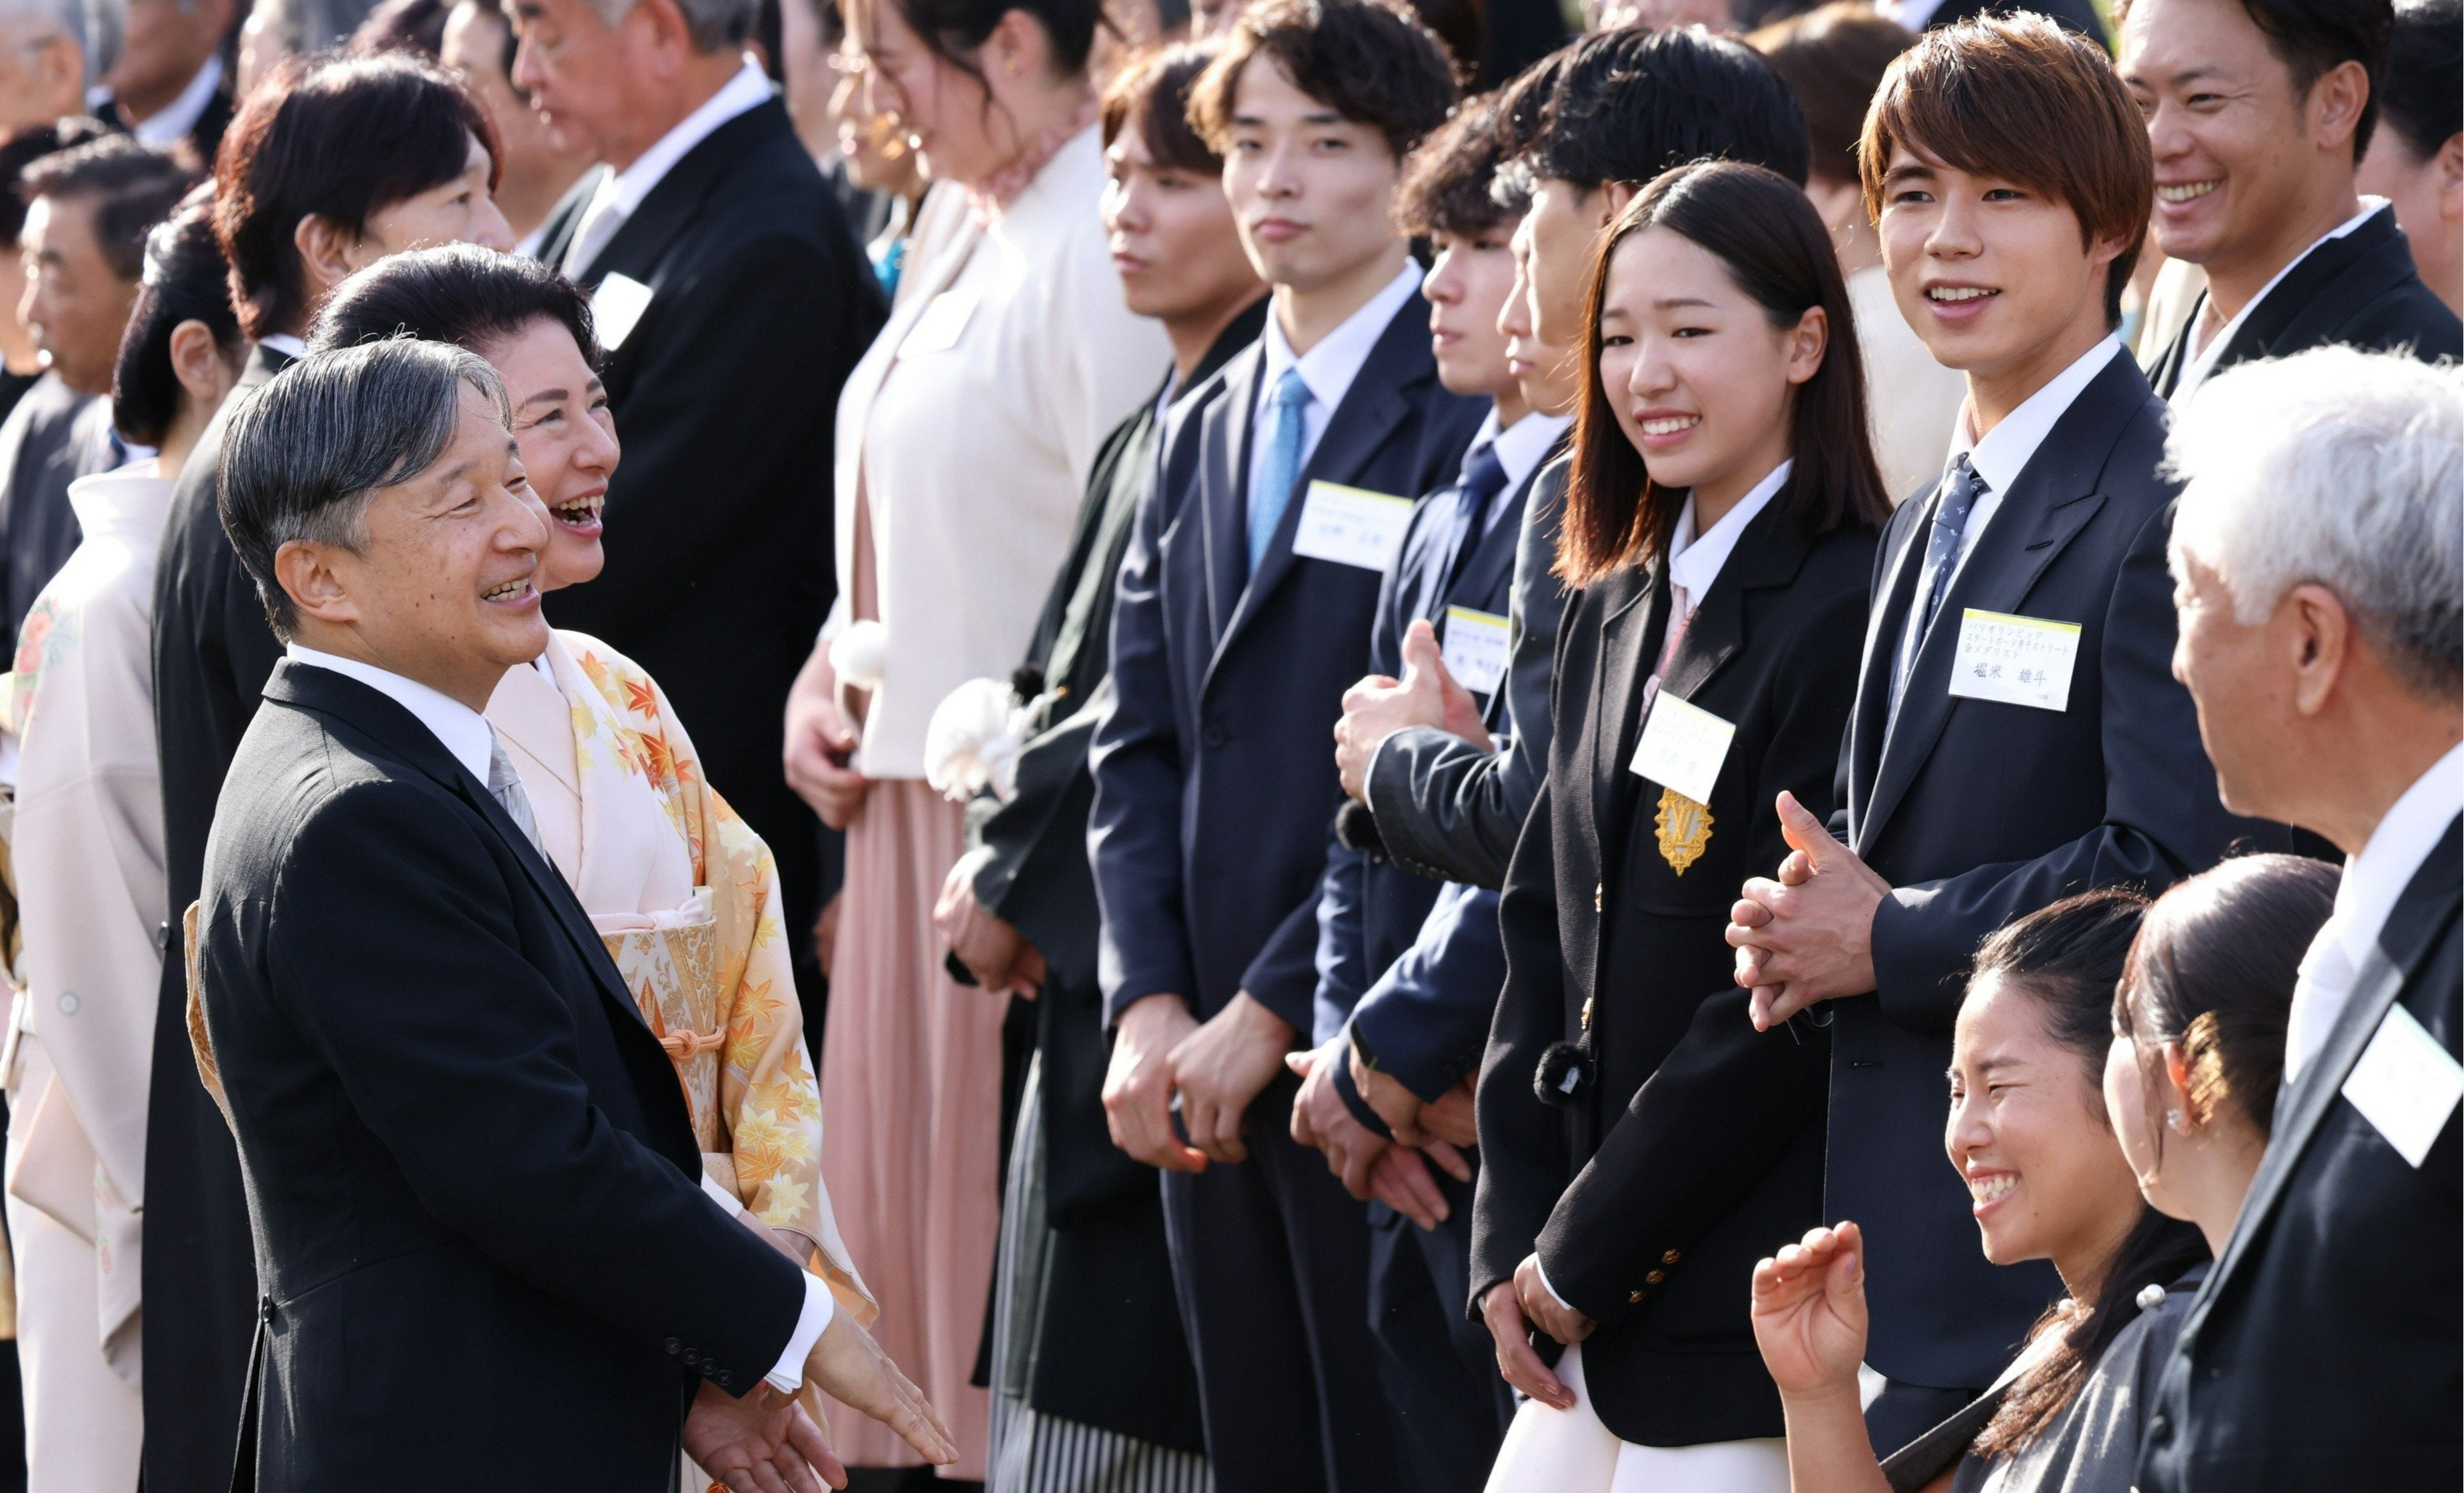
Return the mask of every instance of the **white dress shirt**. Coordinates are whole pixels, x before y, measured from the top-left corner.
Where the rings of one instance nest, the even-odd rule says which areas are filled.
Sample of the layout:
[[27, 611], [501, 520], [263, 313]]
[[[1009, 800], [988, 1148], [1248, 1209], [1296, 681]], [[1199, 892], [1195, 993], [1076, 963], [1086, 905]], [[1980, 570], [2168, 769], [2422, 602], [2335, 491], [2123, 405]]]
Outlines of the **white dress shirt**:
[[2397, 901], [2464, 806], [2464, 745], [2451, 749], [2394, 802], [2374, 829], [2360, 854], [2347, 859], [2330, 917], [2318, 933], [2304, 956], [2290, 1007], [2283, 1076], [2287, 1085], [2323, 1048]]
[[[1287, 369], [1297, 368], [1311, 396], [1304, 408], [1304, 435], [1298, 467], [1305, 471], [1330, 421], [1388, 325], [1420, 286], [1423, 272], [1409, 258], [1391, 281], [1305, 354], [1295, 354], [1275, 314], [1267, 316], [1262, 374], [1257, 385], [1260, 411], [1264, 411], [1265, 399]], [[1252, 439], [1246, 485], [1253, 490], [1265, 441]]]
[[[561, 267], [570, 274], [583, 273], [621, 224], [639, 209], [646, 197], [684, 156], [728, 121], [761, 105], [773, 96], [767, 73], [749, 58], [728, 82], [622, 170], [604, 174], [581, 216]], [[612, 214], [613, 222], [602, 227], [599, 221]]]
[[154, 149], [166, 149], [185, 138], [198, 121], [225, 76], [221, 54], [212, 52], [179, 95], [163, 109], [142, 121], [127, 121], [130, 133], [141, 143]]
[[[483, 785], [488, 782], [495, 743], [495, 731], [478, 712], [416, 680], [361, 662], [291, 643], [285, 655], [296, 662], [335, 671], [381, 692], [409, 712]], [[802, 1385], [804, 1361], [834, 1312], [834, 1302], [822, 1279], [808, 1272], [800, 1272], [805, 1292], [799, 1318], [781, 1355], [764, 1380], [784, 1394], [794, 1394]], [[733, 1216], [737, 1210], [705, 1176], [703, 1190]]]
[[[1475, 450], [1485, 441], [1491, 443], [1506, 478], [1505, 494], [1517, 491], [1544, 460], [1572, 423], [1573, 415], [1552, 415], [1531, 410], [1501, 432], [1497, 428], [1497, 416], [1493, 406], [1468, 449]], [[1507, 504], [1492, 501], [1485, 517], [1485, 533], [1494, 528]]]
[[270, 333], [258, 339], [258, 344], [296, 361], [306, 357], [306, 349], [303, 340], [291, 334]]
[[1794, 463], [1784, 459], [1705, 533], [1696, 536], [1696, 502], [1690, 492], [1672, 535], [1668, 566], [1672, 618], [1689, 617], [1712, 586], [1742, 534], [1787, 482]]
[[2190, 323], [2193, 350], [2167, 403], [2178, 404], [2189, 398], [2211, 376], [2224, 349], [2230, 344], [2252, 313], [2285, 277], [2323, 243], [2349, 235], [2380, 211], [2392, 211], [2388, 199], [2364, 195], [2360, 212], [2314, 241], [2277, 272], [2255, 296], [2205, 343], [2197, 343], [2197, 328], [2204, 319], [2209, 300], [2204, 291], [2192, 308]]

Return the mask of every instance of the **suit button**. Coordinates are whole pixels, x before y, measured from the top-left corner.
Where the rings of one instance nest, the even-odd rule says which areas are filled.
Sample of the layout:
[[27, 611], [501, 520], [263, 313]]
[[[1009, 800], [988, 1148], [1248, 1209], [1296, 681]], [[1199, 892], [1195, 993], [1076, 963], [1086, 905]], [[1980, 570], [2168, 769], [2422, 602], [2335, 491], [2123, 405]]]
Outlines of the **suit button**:
[[1665, 1278], [1665, 1270], [1655, 1268], [1647, 1273], [1645, 1277], [1646, 1284], [1650, 1285], [1656, 1285], [1662, 1283]]
[[682, 1346], [678, 1338], [671, 1337], [664, 1341], [663, 1347], [665, 1351], [671, 1355], [678, 1354], [682, 1350]]
[[2161, 1413], [2152, 1416], [2149, 1423], [2150, 1432], [2155, 1438], [2162, 1438], [2169, 1437], [2169, 1424], [2167, 1416]]
[[1595, 883], [1594, 901], [1594, 911], [1595, 915], [1601, 914], [1603, 911], [1604, 897], [1604, 883]]
[[1202, 745], [1209, 749], [1221, 749], [1228, 743], [1229, 734], [1221, 727], [1209, 726], [1202, 729], [1200, 737]]
[[1628, 1299], [1630, 1305], [1639, 1304], [1644, 1299], [1644, 1292], [1639, 1288], [1630, 1292]]
[[682, 1355], [682, 1361], [689, 1367], [698, 1367], [701, 1361], [699, 1355], [694, 1351], [688, 1350]]
[[1681, 1252], [1674, 1247], [1665, 1251], [1661, 1257], [1661, 1263], [1666, 1264], [1673, 1264], [1681, 1259]]
[[715, 1382], [723, 1389], [732, 1388], [732, 1377], [728, 1372], [722, 1372], [715, 1375]]

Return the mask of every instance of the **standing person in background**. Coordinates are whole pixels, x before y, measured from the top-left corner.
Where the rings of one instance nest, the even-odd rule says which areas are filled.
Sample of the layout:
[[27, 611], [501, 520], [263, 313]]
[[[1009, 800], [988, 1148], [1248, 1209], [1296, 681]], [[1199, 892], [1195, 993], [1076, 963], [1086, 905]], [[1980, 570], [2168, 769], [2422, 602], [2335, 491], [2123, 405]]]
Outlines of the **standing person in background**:
[[459, 0], [446, 16], [439, 56], [481, 102], [495, 124], [502, 158], [494, 197], [516, 240], [513, 252], [537, 257], [550, 212], [593, 163], [589, 149], [561, 142], [510, 80], [518, 42], [500, 0]]
[[2213, 863], [2237, 839], [2283, 849], [2285, 830], [2233, 818], [2217, 801], [2185, 691], [2166, 672], [2175, 629], [2162, 557], [2173, 490], [2159, 474], [2165, 410], [2115, 337], [2121, 293], [2146, 228], [2153, 187], [2145, 124], [2101, 48], [2025, 14], [1930, 32], [1892, 66], [1864, 128], [1860, 170], [1900, 308], [1942, 362], [1968, 374], [1969, 394], [1955, 454], [1936, 492], [1900, 506], [1878, 554], [1856, 706], [1841, 757], [1842, 807], [1827, 826], [1800, 801], [1781, 804], [1790, 855], [1743, 888], [1727, 933], [1762, 1028], [1826, 1001], [1833, 1053], [1824, 1208], [1864, 1227], [1868, 1291], [1876, 1306], [1867, 1417], [1876, 1449], [1899, 1448], [1988, 1386], [2060, 1284], [2041, 1263], [1997, 1270], [1975, 1252], [1969, 1192], [1936, 1160], [1938, 1106], [1961, 974], [1990, 932], [2079, 889], [2127, 882], [2150, 891]]
[[[866, 62], [869, 108], [901, 118], [931, 178], [967, 195], [971, 211], [929, 260], [910, 264], [899, 304], [840, 399], [836, 456], [838, 600], [787, 704], [786, 777], [830, 825], [849, 831], [823, 1066], [825, 1177], [845, 1204], [851, 1248], [883, 1304], [885, 1342], [949, 1416], [962, 1453], [952, 1476], [980, 1480], [986, 1468], [988, 1398], [969, 1383], [982, 1337], [998, 1232], [1002, 1005], [951, 980], [931, 914], [945, 877], [965, 849], [963, 812], [928, 783], [928, 724], [947, 694], [973, 678], [1006, 675], [1025, 650], [1105, 434], [1144, 400], [1171, 354], [1162, 329], [1126, 308], [1098, 211], [1105, 175], [1087, 56], [1099, 17], [1095, 0], [871, 0], [849, 16]], [[911, 1462], [892, 1438], [857, 1428], [847, 1455], [857, 1465]]]
[[67, 496], [75, 478], [121, 466], [131, 450], [112, 426], [109, 399], [114, 363], [138, 294], [147, 233], [167, 216], [193, 178], [170, 157], [118, 136], [108, 136], [35, 161], [16, 180], [28, 209], [19, 242], [28, 284], [18, 308], [50, 373], [0, 428], [0, 602], [12, 638], [38, 592], [77, 546], [79, 531]]
[[[946, 879], [935, 917], [953, 952], [991, 998], [1018, 989], [1037, 1000], [1033, 1068], [1023, 1087], [1003, 1207], [994, 1364], [991, 1493], [1195, 1493], [1206, 1476], [1197, 1387], [1175, 1292], [1155, 1173], [1111, 1145], [1101, 1097], [1107, 1052], [1096, 962], [1099, 912], [1088, 861], [1089, 750], [1108, 686], [1115, 583], [1137, 507], [1155, 483], [1166, 422], [1264, 328], [1265, 290], [1244, 253], [1220, 183], [1223, 163], [1188, 125], [1185, 101], [1216, 48], [1195, 43], [1146, 54], [1104, 92], [1109, 243], [1130, 310], [1160, 320], [1174, 356], [1161, 386], [1109, 436], [1092, 469], [1067, 560], [1048, 592], [1023, 664], [1009, 681], [979, 683], [1024, 713], [1012, 768], [979, 791], [968, 809], [974, 845]], [[985, 779], [999, 749], [975, 754]]]
[[[45, 371], [41, 353], [18, 313], [27, 288], [23, 257], [15, 252], [26, 210], [24, 199], [13, 189], [0, 189], [0, 421], [5, 421], [23, 396], [42, 380]], [[14, 184], [29, 164], [62, 147], [60, 131], [56, 123], [26, 126], [0, 140], [0, 184]]]
[[[357, 269], [402, 249], [460, 239], [506, 250], [512, 237], [489, 194], [496, 159], [493, 124], [482, 105], [435, 66], [399, 55], [295, 64], [244, 100], [218, 161], [216, 233], [231, 265], [232, 302], [242, 334], [256, 343], [226, 406], [203, 435], [176, 485], [157, 563], [153, 618], [155, 721], [163, 778], [165, 905], [174, 920], [198, 896], [206, 842], [230, 760], [257, 708], [280, 649], [219, 517], [221, 435], [231, 415], [303, 348], [301, 338], [326, 294]], [[182, 1305], [150, 1322], [144, 1482], [156, 1493], [206, 1493], [228, 1484], [258, 1297], [246, 1202], [230, 1128], [198, 1081], [186, 1014], [187, 987], [181, 960], [168, 960], [158, 1008], [145, 1143], [149, 1164], [145, 1295]]]
[[820, 843], [811, 816], [780, 774], [781, 714], [791, 683], [832, 601], [829, 519], [819, 485], [832, 465], [831, 414], [840, 385], [880, 323], [881, 307], [833, 194], [801, 143], [763, 70], [743, 49], [759, 11], [758, 0], [517, 0], [512, 8], [519, 42], [511, 77], [563, 143], [587, 149], [604, 165], [575, 187], [545, 226], [539, 255], [592, 293], [608, 398], [628, 450], [607, 494], [606, 567], [589, 587], [566, 590], [548, 604], [555, 625], [598, 636], [662, 682], [702, 754], [708, 779], [774, 850], [808, 1029], [819, 1030], [823, 984], [805, 935], [820, 911]]
[[2186, 479], [2169, 557], [2182, 615], [2175, 671], [2187, 682], [2225, 800], [2235, 811], [2282, 818], [2324, 836], [2348, 857], [2332, 915], [2308, 949], [2292, 1002], [2275, 1133], [2228, 1245], [2188, 1316], [2157, 1398], [2137, 1481], [2145, 1493], [2280, 1493], [2323, 1487], [2445, 1490], [2464, 1477], [2455, 1405], [2464, 1393], [2464, 1272], [2454, 1245], [2464, 1164], [2457, 1125], [2464, 852], [2464, 444], [2457, 375], [2346, 349], [2318, 349], [2223, 374], [2179, 411], [2168, 450]]
[[2379, 350], [2404, 347], [2426, 361], [2464, 354], [2464, 322], [2422, 282], [2390, 204], [2357, 194], [2356, 170], [2375, 133], [2393, 22], [2391, 0], [2134, 0], [2123, 9], [2119, 71], [2144, 114], [2158, 188], [2151, 232], [2167, 256], [2202, 266], [2207, 285], [2196, 309], [2150, 373], [2157, 394], [2178, 405], [2214, 372], [2241, 362], [2334, 342]]
[[1886, 493], [1894, 503], [1938, 479], [1966, 395], [1965, 378], [1937, 361], [1898, 309], [1858, 175], [1856, 151], [1866, 110], [1891, 61], [1915, 40], [1910, 32], [1861, 5], [1841, 0], [1747, 37], [1786, 82], [1805, 114], [1811, 146], [1807, 190], [1830, 231], [1847, 285], [1869, 383], [1873, 446]]
[[108, 95], [95, 111], [107, 122], [131, 133], [141, 144], [167, 152], [185, 146], [183, 163], [198, 172], [210, 172], [220, 141], [232, 116], [233, 99], [221, 48], [236, 17], [235, 0], [125, 0], [126, 24], [119, 54], [101, 82]]
[[85, 0], [7, 0], [0, 4], [0, 131], [50, 124], [86, 112], [86, 90], [97, 64], [88, 46], [89, 14]]
[[1134, 1158], [1161, 1168], [1177, 1295], [1196, 1358], [1210, 1457], [1226, 1493], [1371, 1493], [1406, 1484], [1369, 1325], [1367, 1215], [1290, 1129], [1299, 1080], [1285, 1065], [1313, 1027], [1319, 892], [1341, 788], [1327, 748], [1344, 692], [1366, 657], [1383, 573], [1409, 519], [1412, 498], [1452, 474], [1485, 409], [1440, 384], [1419, 271], [1390, 216], [1404, 156], [1448, 115], [1456, 86], [1442, 45], [1405, 10], [1375, 0], [1269, 0], [1243, 13], [1194, 91], [1190, 119], [1226, 162], [1222, 181], [1250, 259], [1274, 293], [1265, 336], [1173, 417], [1162, 477], [1140, 508], [1115, 602], [1112, 697], [1097, 728], [1089, 842], [1103, 921], [1098, 965], [1114, 1043], [1104, 1093], [1113, 1141]]
[[2109, 43], [2105, 21], [2094, 0], [1876, 0], [1876, 12], [1909, 30], [1919, 32], [1938, 30], [1993, 12], [2039, 13], [2103, 48]]
[[2453, 83], [2464, 66], [2464, 4], [2456, 0], [2398, 0], [2387, 65], [2378, 80], [2381, 117], [2355, 177], [2359, 193], [2388, 198], [2423, 281], [2452, 311], [2464, 311], [2464, 105]]
[[124, 1493], [140, 1482], [143, 1440], [141, 1286], [147, 1097], [165, 921], [161, 788], [152, 727], [150, 612], [154, 558], [175, 478], [237, 376], [246, 348], [229, 302], [224, 263], [205, 197], [155, 231], [145, 252], [143, 282], [115, 370], [111, 409], [123, 437], [158, 455], [72, 485], [83, 542], [36, 599], [17, 653], [9, 720], [19, 751], [10, 853], [22, 920], [25, 983], [11, 1013], [7, 1218], [19, 1302], [17, 1325], [31, 1486], [59, 1493]]

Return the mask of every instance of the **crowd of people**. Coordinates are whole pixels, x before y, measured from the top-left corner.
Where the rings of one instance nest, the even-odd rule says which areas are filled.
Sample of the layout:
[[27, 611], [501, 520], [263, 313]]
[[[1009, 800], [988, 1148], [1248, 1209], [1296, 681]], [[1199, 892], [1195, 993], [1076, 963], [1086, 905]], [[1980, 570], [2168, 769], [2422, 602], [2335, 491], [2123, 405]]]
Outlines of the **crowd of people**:
[[1574, 16], [1543, 0], [0, 0], [0, 582], [15, 649], [0, 706], [6, 1221], [25, 1480], [35, 1493], [532, 1487], [778, 1493], [980, 1484], [1001, 1493], [2199, 1493], [2464, 1484], [2464, 86], [2458, 0], [1606, 0]]

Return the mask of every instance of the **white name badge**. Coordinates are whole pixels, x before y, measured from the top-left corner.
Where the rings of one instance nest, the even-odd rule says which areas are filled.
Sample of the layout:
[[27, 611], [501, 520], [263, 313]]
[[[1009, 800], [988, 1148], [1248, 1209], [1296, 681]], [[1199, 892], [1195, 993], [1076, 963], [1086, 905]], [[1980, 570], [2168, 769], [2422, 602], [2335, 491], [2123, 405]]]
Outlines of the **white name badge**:
[[1449, 606], [1446, 611], [1442, 653], [1445, 670], [1469, 692], [1482, 695], [1493, 694], [1505, 675], [1508, 658], [1508, 619], [1463, 606]]
[[1707, 803], [1734, 736], [1736, 725], [1663, 691], [1657, 693], [1630, 765], [1631, 771], [1700, 803]]
[[1948, 692], [1952, 695], [2065, 712], [2081, 629], [2079, 625], [1969, 608], [1964, 613]]
[[2464, 1069], [2402, 1004], [2391, 1007], [2341, 1089], [2344, 1096], [2410, 1165], [2418, 1170], [2464, 1093]]
[[613, 351], [622, 345], [650, 303], [654, 293], [649, 286], [624, 274], [613, 272], [603, 278], [591, 298], [593, 327], [604, 350]]
[[1410, 499], [1322, 481], [1310, 482], [1292, 546], [1295, 555], [1383, 572], [1397, 553], [1414, 507]]
[[898, 349], [898, 357], [905, 359], [942, 351], [954, 346], [979, 302], [979, 293], [972, 289], [951, 289], [936, 295], [918, 316]]

